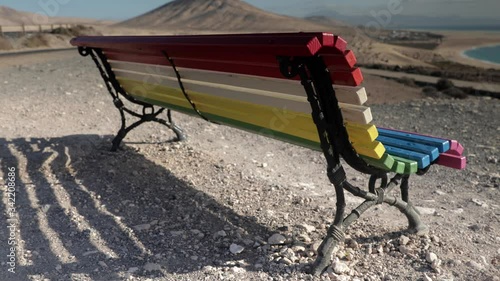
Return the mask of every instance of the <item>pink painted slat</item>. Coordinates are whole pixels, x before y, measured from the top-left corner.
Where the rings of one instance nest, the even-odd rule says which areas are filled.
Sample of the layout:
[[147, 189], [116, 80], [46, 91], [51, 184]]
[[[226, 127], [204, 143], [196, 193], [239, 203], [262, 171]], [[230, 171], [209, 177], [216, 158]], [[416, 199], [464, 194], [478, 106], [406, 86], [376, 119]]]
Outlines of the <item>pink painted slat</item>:
[[450, 140], [450, 151], [449, 149], [448, 153], [451, 154], [458, 156], [462, 156], [464, 149], [464, 148], [458, 141], [454, 140]]
[[436, 164], [456, 169], [462, 170], [466, 168], [466, 157], [464, 156], [459, 156], [447, 153], [442, 153], [436, 161]]

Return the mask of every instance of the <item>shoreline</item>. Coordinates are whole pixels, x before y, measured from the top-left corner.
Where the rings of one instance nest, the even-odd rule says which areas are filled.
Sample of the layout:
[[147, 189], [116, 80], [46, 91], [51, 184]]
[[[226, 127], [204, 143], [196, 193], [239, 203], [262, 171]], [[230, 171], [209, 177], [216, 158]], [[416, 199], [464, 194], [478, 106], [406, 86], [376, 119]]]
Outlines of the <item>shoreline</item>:
[[490, 64], [493, 66], [495, 66], [500, 67], [500, 63], [482, 59], [476, 58], [466, 54], [466, 52], [484, 48], [493, 47], [499, 47], [500, 49], [500, 43], [496, 44], [488, 44], [480, 45], [470, 48], [466, 50], [461, 51], [461, 56], [467, 59], [470, 59], [484, 63]]

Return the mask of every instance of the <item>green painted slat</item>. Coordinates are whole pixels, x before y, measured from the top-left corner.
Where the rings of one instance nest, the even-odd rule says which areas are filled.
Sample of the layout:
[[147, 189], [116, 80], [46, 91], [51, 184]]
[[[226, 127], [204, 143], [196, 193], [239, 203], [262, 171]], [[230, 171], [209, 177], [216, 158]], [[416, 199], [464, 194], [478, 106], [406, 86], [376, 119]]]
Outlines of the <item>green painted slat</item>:
[[405, 167], [404, 174], [412, 174], [417, 172], [418, 168], [418, 163], [415, 161], [407, 159], [392, 155], [392, 156], [396, 161], [404, 163]]

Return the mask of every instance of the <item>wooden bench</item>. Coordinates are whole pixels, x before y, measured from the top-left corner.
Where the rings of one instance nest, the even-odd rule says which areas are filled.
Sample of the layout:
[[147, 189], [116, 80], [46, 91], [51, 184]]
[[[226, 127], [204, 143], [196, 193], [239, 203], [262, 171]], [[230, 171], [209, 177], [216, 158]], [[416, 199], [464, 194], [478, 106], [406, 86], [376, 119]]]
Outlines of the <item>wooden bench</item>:
[[[376, 204], [387, 203], [394, 206], [409, 219], [409, 231], [421, 233], [428, 229], [421, 221], [418, 213], [408, 199], [409, 177], [413, 174], [423, 175], [434, 164], [460, 169], [466, 168], [463, 148], [457, 141], [407, 132], [378, 128], [373, 124], [370, 108], [364, 105], [367, 100], [366, 89], [360, 85], [363, 79], [360, 69], [355, 67], [356, 59], [352, 51], [346, 49], [347, 43], [341, 38], [328, 33], [286, 33], [282, 34], [259, 34], [180, 36], [79, 37], [72, 40], [72, 45], [78, 46], [81, 56], [92, 56], [122, 117], [122, 127], [113, 141], [112, 150], [116, 150], [127, 133], [144, 122], [154, 121], [166, 125], [175, 132], [179, 141], [184, 138], [183, 131], [173, 123], [169, 109], [201, 117], [207, 120], [322, 151], [327, 161], [327, 175], [335, 188], [337, 199], [335, 217], [319, 250], [317, 259], [312, 268], [314, 274], [321, 274], [329, 264], [331, 255], [336, 244], [343, 241], [346, 229], [365, 211]], [[370, 176], [368, 191], [349, 184], [340, 161], [341, 157], [353, 168]], [[344, 190], [366, 200], [346, 216]], [[124, 105], [123, 98], [142, 107], [142, 113], [133, 111]], [[400, 186], [402, 194], [401, 200], [389, 194], [395, 186]], [[125, 113], [140, 118], [127, 128]], [[163, 110], [167, 109], [168, 120], [159, 118]], [[386, 175], [391, 172], [395, 173], [391, 179]]]

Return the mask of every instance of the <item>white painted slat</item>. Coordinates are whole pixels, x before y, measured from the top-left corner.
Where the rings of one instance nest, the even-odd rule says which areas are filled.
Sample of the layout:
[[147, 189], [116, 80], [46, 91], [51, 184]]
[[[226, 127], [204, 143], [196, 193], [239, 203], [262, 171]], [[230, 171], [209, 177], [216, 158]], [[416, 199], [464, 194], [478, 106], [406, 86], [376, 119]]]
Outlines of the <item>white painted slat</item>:
[[[196, 81], [200, 81], [212, 83], [259, 90], [286, 94], [306, 98], [305, 90], [299, 81], [283, 79], [268, 78], [246, 75], [234, 74], [212, 71], [200, 70], [185, 68], [178, 68], [181, 78]], [[109, 61], [115, 71], [124, 70], [137, 72], [154, 75], [163, 75], [176, 78], [176, 74], [170, 66], [163, 66], [138, 63], [115, 61]], [[364, 87], [354, 87], [333, 85], [339, 102], [357, 105], [361, 105], [365, 103], [367, 99], [366, 91]]]
[[[223, 84], [219, 84], [183, 79], [183, 84], [188, 94], [191, 91], [215, 96], [263, 105], [275, 107], [281, 109], [310, 114], [311, 110], [310, 105], [305, 97], [300, 97], [286, 94], [267, 91], [232, 86]], [[176, 78], [163, 76], [149, 75], [133, 72], [119, 70], [115, 70], [116, 76], [144, 82], [144, 92], [148, 89], [155, 86], [150, 84], [160, 85], [172, 88], [180, 88]], [[339, 103], [345, 121], [355, 122], [356, 123], [367, 124], [372, 121], [371, 111], [368, 107], [342, 103]]]
[[362, 105], [368, 100], [367, 95], [365, 87], [356, 87], [344, 86], [334, 85], [334, 88], [336, 96], [339, 101], [339, 102], [351, 104], [356, 105]]
[[369, 107], [349, 104], [339, 103], [344, 121], [352, 122], [362, 124], [369, 124], [373, 119], [373, 117], [371, 113], [371, 109]]

